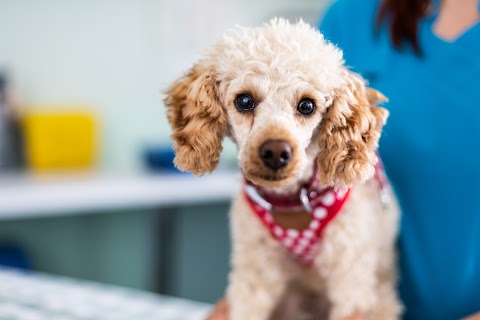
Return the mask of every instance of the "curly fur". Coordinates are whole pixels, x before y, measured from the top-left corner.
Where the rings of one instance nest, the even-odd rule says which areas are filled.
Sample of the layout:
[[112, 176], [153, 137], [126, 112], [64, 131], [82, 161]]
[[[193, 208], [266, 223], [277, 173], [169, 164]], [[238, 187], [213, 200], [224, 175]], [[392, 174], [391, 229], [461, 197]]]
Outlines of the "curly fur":
[[320, 151], [318, 159], [319, 177], [321, 182], [326, 185], [334, 185], [338, 187], [351, 186], [356, 182], [361, 184], [374, 175], [374, 167], [377, 162], [375, 151], [377, 148], [381, 130], [386, 121], [389, 112], [384, 109], [375, 107], [377, 103], [383, 102], [385, 98], [370, 88], [367, 94], [363, 79], [351, 72], [345, 71], [348, 84], [342, 88], [338, 89], [333, 105], [329, 108], [325, 117], [320, 135]]
[[[237, 144], [239, 165], [245, 177], [256, 184], [278, 194], [295, 192], [310, 179], [316, 162], [320, 179], [324, 184], [338, 187], [354, 185], [349, 199], [339, 215], [326, 229], [319, 243], [313, 268], [306, 268], [289, 255], [269, 233], [251, 211], [241, 192], [235, 199], [230, 213], [233, 244], [230, 283], [227, 291], [231, 320], [257, 320], [276, 319], [281, 315], [285, 319], [344, 319], [355, 314], [373, 320], [393, 320], [399, 317], [401, 307], [395, 292], [394, 244], [399, 210], [394, 197], [386, 210], [382, 206], [377, 182], [372, 178], [377, 157], [375, 153], [382, 128], [389, 112], [377, 105], [385, 100], [382, 94], [365, 86], [363, 79], [345, 68], [340, 50], [326, 41], [320, 33], [301, 21], [293, 25], [282, 19], [276, 19], [261, 27], [253, 28], [238, 27], [226, 33], [187, 74], [168, 88], [166, 100], [176, 154], [175, 163], [179, 168], [200, 175], [215, 169], [218, 163], [223, 136], [228, 136]], [[292, 160], [283, 168], [274, 172], [263, 164], [258, 151], [263, 142], [273, 139], [286, 141], [292, 148]], [[234, 105], [235, 96], [248, 92], [256, 102], [254, 112], [239, 112]], [[308, 117], [297, 112], [297, 104], [306, 97], [314, 101], [317, 111]], [[283, 299], [293, 299], [284, 310], [280, 304]]]
[[225, 113], [217, 96], [217, 84], [214, 71], [207, 68], [199, 63], [186, 75], [173, 84], [167, 91], [167, 97], [164, 102], [168, 108], [167, 116], [173, 129], [172, 137], [176, 154], [175, 163], [180, 169], [201, 175], [207, 172], [211, 172], [217, 167], [222, 149], [222, 142], [226, 132], [228, 123]]

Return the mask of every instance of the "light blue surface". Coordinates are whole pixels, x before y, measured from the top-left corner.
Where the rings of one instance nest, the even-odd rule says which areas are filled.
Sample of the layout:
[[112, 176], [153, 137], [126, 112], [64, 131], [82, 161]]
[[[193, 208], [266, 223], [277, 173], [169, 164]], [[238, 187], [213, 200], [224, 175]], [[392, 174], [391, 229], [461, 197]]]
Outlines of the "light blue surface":
[[418, 57], [408, 48], [400, 52], [392, 48], [386, 29], [374, 34], [374, 18], [379, 0], [341, 0], [334, 3], [323, 20], [320, 26], [326, 37], [343, 49], [346, 63], [369, 80], [371, 86], [382, 91], [390, 100], [387, 106], [391, 113], [381, 141], [380, 151], [388, 173], [400, 200], [403, 212], [399, 243], [401, 274], [400, 291], [406, 305], [406, 319], [457, 319], [480, 310], [480, 146], [480, 24], [475, 25], [454, 42], [448, 43], [437, 37], [431, 30], [436, 14], [422, 21], [419, 30], [420, 45], [423, 51], [423, 57]]

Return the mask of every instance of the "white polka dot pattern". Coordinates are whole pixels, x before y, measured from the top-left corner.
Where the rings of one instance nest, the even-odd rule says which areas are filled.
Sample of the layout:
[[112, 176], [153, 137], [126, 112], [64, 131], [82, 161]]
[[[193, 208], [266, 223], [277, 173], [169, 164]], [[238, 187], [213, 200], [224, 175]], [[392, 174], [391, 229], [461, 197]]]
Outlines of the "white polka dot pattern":
[[314, 210], [314, 215], [316, 218], [321, 219], [325, 218], [327, 214], [327, 210], [323, 207], [319, 207]]
[[291, 247], [294, 241], [293, 239], [289, 238], [284, 238], [283, 240], [283, 244], [287, 247]]
[[337, 192], [337, 198], [339, 199], [343, 199], [348, 191], [348, 189], [342, 188], [340, 188]]
[[291, 238], [295, 238], [298, 237], [299, 231], [295, 229], [288, 229], [287, 232], [287, 236]]
[[273, 229], [274, 235], [278, 237], [282, 237], [284, 233], [284, 231], [280, 226], [276, 225]]
[[303, 233], [304, 238], [306, 238], [310, 239], [314, 237], [314, 232], [312, 230], [306, 229], [308, 230], [304, 230]]
[[312, 220], [309, 226], [309, 228], [313, 230], [317, 230], [320, 226], [320, 224], [319, 220], [315, 219], [313, 220]]
[[329, 192], [324, 195], [321, 200], [324, 205], [327, 206], [331, 206], [335, 201], [336, 200], [334, 192], [332, 191], [333, 192]]

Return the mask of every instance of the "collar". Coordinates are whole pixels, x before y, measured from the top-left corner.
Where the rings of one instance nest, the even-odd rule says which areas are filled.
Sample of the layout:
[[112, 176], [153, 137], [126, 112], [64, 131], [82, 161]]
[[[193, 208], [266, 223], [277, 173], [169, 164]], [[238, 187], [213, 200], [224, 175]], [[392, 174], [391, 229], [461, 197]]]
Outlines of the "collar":
[[258, 205], [265, 209], [270, 211], [275, 208], [285, 210], [289, 210], [296, 211], [294, 210], [304, 209], [309, 212], [311, 212], [316, 202], [324, 195], [333, 190], [333, 187], [323, 186], [319, 183], [316, 167], [312, 178], [297, 191], [291, 194], [280, 195], [270, 192], [264, 188], [255, 185], [251, 182], [245, 179], [245, 183], [244, 190], [248, 197]]
[[[257, 186], [246, 180], [244, 184], [244, 196], [252, 211], [269, 231], [272, 237], [282, 244], [282, 246], [302, 263], [308, 266], [313, 264], [316, 253], [316, 245], [321, 237], [325, 228], [337, 215], [343, 207], [350, 194], [350, 189], [335, 189], [331, 187], [322, 186], [318, 181], [316, 172], [314, 172], [312, 179], [297, 192], [287, 195], [279, 195], [273, 194], [262, 188]], [[294, 211], [304, 209], [311, 214], [311, 220], [309, 224], [305, 229], [301, 230], [285, 228], [277, 224], [274, 219], [271, 212], [275, 208]], [[295, 214], [295, 212], [290, 213], [279, 213], [282, 214]]]

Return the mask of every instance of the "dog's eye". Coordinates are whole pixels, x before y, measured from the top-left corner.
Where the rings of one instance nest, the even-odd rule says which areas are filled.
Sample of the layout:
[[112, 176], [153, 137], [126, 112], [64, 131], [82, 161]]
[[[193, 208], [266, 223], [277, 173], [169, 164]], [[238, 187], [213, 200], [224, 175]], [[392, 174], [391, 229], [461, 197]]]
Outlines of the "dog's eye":
[[315, 111], [315, 104], [313, 100], [306, 98], [300, 101], [297, 107], [297, 109], [302, 115], [306, 115], [307, 116], [313, 114]]
[[235, 105], [238, 110], [242, 112], [251, 111], [254, 109], [255, 105], [253, 98], [248, 94], [242, 93], [244, 94], [239, 94], [235, 99]]

